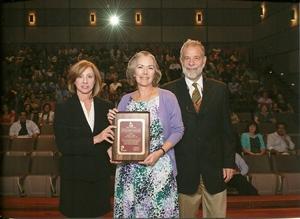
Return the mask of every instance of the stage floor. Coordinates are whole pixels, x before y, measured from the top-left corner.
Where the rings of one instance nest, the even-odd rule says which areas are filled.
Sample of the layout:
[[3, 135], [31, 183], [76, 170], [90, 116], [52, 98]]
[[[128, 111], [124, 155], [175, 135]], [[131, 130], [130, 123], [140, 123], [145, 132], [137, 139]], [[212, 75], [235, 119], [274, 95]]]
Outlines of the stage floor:
[[[267, 218], [291, 218], [300, 217], [300, 195], [262, 195], [260, 196], [228, 196], [228, 208], [227, 217], [234, 218], [243, 218], [248, 217], [256, 218], [260, 217]], [[59, 201], [58, 198], [23, 197], [22, 198], [16, 197], [1, 197], [1, 206], [0, 215], [4, 217], [23, 217], [54, 218], [63, 218], [63, 215], [58, 210], [58, 205]], [[101, 218], [112, 218], [112, 212], [109, 213]], [[201, 207], [198, 213], [198, 218], [202, 217]]]

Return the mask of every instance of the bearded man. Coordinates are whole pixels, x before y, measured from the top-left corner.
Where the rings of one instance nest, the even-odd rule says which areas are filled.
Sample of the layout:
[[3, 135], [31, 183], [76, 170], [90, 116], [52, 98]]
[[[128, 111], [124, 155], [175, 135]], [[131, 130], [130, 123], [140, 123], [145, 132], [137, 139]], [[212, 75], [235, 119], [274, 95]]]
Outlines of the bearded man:
[[173, 92], [177, 97], [181, 110], [185, 131], [183, 138], [175, 147], [176, 160], [178, 171], [177, 179], [179, 195], [180, 218], [196, 218], [201, 199], [202, 200], [203, 212], [203, 217], [214, 218], [225, 218], [227, 205], [226, 198], [227, 194], [226, 189], [226, 183], [232, 178], [235, 165], [235, 147], [233, 131], [230, 121], [229, 105], [228, 100], [228, 90], [224, 83], [211, 79], [205, 78], [202, 72], [206, 62], [205, 49], [200, 41], [188, 39], [183, 45], [180, 52], [180, 59], [184, 76], [177, 80], [170, 82], [163, 87]]

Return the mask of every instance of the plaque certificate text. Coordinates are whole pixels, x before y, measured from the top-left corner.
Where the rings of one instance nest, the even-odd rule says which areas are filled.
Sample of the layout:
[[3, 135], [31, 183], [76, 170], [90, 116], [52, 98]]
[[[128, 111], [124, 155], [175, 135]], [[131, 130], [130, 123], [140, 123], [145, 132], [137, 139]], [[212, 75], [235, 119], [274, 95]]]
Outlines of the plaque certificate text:
[[116, 116], [115, 123], [116, 127], [115, 132], [115, 140], [113, 146], [112, 155], [112, 159], [116, 161], [142, 161], [148, 156], [149, 152], [149, 112], [118, 112]]

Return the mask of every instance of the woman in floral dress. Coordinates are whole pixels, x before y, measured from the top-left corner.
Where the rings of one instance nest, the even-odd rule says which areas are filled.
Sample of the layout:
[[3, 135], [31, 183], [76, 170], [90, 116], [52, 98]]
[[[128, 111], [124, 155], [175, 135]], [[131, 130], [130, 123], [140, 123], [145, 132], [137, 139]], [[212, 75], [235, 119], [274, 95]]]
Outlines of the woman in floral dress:
[[[175, 95], [169, 91], [157, 87], [162, 74], [153, 55], [146, 51], [141, 51], [133, 56], [129, 61], [126, 74], [130, 83], [137, 86], [137, 90], [122, 97], [117, 109], [109, 110], [108, 118], [111, 122], [118, 111], [146, 111], [150, 112], [150, 153], [144, 161], [140, 162], [124, 163], [118, 164], [116, 171], [115, 182], [114, 218], [170, 218], [179, 217], [178, 197], [176, 179], [177, 172], [173, 148], [177, 142], [181, 139], [184, 130], [179, 106]], [[109, 153], [111, 156], [111, 149]]]

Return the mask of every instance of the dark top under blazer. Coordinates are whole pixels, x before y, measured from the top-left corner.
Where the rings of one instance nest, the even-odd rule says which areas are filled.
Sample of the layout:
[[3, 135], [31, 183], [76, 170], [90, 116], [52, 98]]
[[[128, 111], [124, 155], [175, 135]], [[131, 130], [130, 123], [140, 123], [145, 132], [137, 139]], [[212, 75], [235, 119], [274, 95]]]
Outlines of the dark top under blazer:
[[108, 112], [113, 106], [108, 102], [99, 98], [94, 98], [94, 104], [95, 116], [94, 129], [93, 133], [86, 119], [78, 97], [75, 95], [63, 103], [56, 106], [55, 119], [54, 125], [56, 141], [59, 150], [62, 154], [61, 165], [61, 175], [62, 179], [92, 181], [96, 181], [102, 178], [109, 178], [110, 172], [110, 165], [107, 150], [110, 145], [105, 141], [98, 144], [93, 144], [93, 136], [97, 135], [109, 125], [106, 116]]
[[230, 122], [228, 98], [226, 84], [215, 80], [203, 78], [203, 97], [199, 113], [196, 113], [189, 92], [188, 87], [183, 77], [167, 84], [163, 87], [173, 92], [177, 98], [181, 109], [183, 122], [185, 129], [184, 135], [182, 139], [175, 147], [175, 153], [178, 171], [177, 181], [178, 185], [178, 189], [180, 193], [189, 194], [195, 193], [199, 184], [201, 174], [205, 185], [209, 193], [214, 194], [225, 190], [225, 183], [223, 179], [223, 168], [234, 168], [234, 161], [235, 153], [232, 127]]

